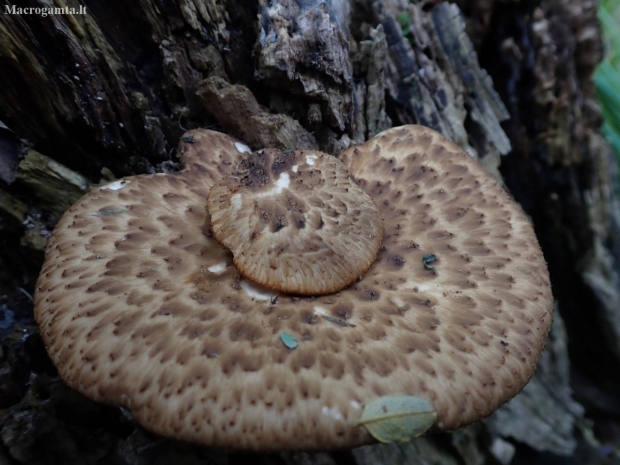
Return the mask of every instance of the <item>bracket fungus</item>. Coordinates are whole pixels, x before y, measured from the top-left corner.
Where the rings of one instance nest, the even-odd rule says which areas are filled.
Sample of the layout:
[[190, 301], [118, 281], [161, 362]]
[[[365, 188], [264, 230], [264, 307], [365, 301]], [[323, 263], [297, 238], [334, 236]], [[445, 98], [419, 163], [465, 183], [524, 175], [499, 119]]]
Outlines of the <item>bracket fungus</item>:
[[[357, 446], [374, 440], [401, 441], [431, 428], [448, 431], [482, 419], [518, 393], [534, 373], [552, 318], [552, 299], [547, 270], [530, 222], [512, 199], [478, 163], [441, 135], [420, 125], [389, 129], [363, 144], [346, 150], [339, 158], [350, 174], [335, 176], [356, 192], [354, 200], [329, 205], [341, 216], [353, 209], [355, 218], [345, 220], [373, 230], [365, 258], [348, 266], [341, 288], [306, 289], [303, 279], [294, 278], [297, 287], [260, 286], [234, 266], [235, 245], [229, 245], [225, 215], [217, 231], [206, 208], [208, 199], [214, 216], [244, 199], [234, 197], [248, 160], [263, 163], [275, 185], [258, 187], [257, 192], [288, 191], [307, 154], [296, 152], [293, 158], [268, 150], [260, 161], [244, 144], [228, 136], [207, 130], [191, 130], [180, 142], [184, 170], [176, 173], [134, 176], [92, 190], [65, 213], [51, 237], [35, 295], [35, 315], [48, 351], [65, 382], [94, 400], [124, 406], [145, 428], [162, 435], [213, 446], [252, 450], [322, 450]], [[291, 237], [303, 239], [308, 232], [294, 223], [300, 218], [315, 229], [320, 222], [314, 209], [295, 209], [288, 203], [273, 207], [262, 226], [261, 196], [250, 202], [249, 224], [271, 235], [261, 247], [279, 251]], [[335, 238], [355, 251], [360, 238], [336, 238], [318, 235], [309, 240], [331, 246]], [[307, 193], [287, 196], [299, 204], [323, 207]], [[379, 211], [383, 225], [359, 217], [356, 210]], [[287, 279], [306, 265], [293, 260], [282, 277]], [[315, 263], [333, 266], [331, 254], [323, 252]], [[291, 246], [302, 262], [307, 252], [298, 245]], [[343, 229], [339, 235], [358, 234], [359, 228]], [[276, 162], [285, 160], [288, 182]], [[267, 261], [267, 268], [277, 271], [280, 262]], [[249, 260], [260, 259], [260, 250], [250, 252]], [[285, 220], [273, 226], [275, 211]]]

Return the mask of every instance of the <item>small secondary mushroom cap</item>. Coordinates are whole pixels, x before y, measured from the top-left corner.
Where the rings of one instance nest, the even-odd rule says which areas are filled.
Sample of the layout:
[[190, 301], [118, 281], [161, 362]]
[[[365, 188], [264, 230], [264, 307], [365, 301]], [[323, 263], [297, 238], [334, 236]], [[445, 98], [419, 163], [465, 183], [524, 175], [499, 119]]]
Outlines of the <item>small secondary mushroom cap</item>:
[[366, 193], [349, 178], [346, 167], [337, 158], [315, 151], [298, 152], [269, 149], [253, 153], [240, 163], [233, 174], [214, 186], [210, 193], [207, 206], [212, 218], [212, 228], [215, 238], [233, 252], [235, 266], [242, 276], [271, 289], [297, 294], [312, 295], [333, 293], [346, 287], [364, 274], [376, 259], [383, 237], [383, 221], [377, 207]]
[[[552, 300], [546, 266], [530, 224], [520, 208], [474, 160], [438, 133], [415, 125], [389, 130], [340, 156], [354, 178], [374, 200], [384, 216], [385, 238], [379, 257], [360, 281], [336, 294], [306, 298], [270, 291], [238, 276], [231, 253], [212, 238], [210, 216], [204, 207], [212, 185], [231, 173], [250, 149], [228, 136], [200, 129], [186, 134], [180, 147], [186, 169], [178, 173], [132, 177], [91, 191], [65, 213], [50, 240], [35, 295], [35, 315], [50, 356], [66, 383], [93, 399], [127, 407], [142, 426], [162, 435], [215, 446], [266, 451], [351, 447], [373, 441], [367, 430], [359, 424], [364, 407], [385, 396], [413, 396], [430, 402], [437, 413], [436, 428], [452, 430], [485, 417], [521, 390], [533, 373], [551, 322]], [[434, 271], [424, 266], [423, 257], [435, 254]]]

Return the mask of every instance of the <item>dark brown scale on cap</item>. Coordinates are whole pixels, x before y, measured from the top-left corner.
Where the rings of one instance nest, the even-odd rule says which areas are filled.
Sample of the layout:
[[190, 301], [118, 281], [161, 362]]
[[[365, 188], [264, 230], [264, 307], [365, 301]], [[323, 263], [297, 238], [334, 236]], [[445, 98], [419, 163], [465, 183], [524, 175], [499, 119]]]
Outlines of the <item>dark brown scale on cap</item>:
[[[334, 294], [318, 297], [300, 297], [269, 290], [240, 277], [230, 252], [215, 240], [205, 202], [213, 186], [229, 176], [251, 151], [233, 138], [205, 129], [188, 132], [180, 148], [185, 169], [177, 173], [130, 177], [93, 190], [66, 212], [51, 237], [35, 294], [35, 316], [51, 359], [67, 384], [94, 400], [126, 407], [140, 424], [157, 434], [216, 447], [264, 451], [350, 448], [374, 441], [366, 429], [358, 424], [364, 408], [380, 396], [416, 396], [432, 402], [438, 418], [434, 428], [450, 430], [482, 419], [520, 391], [534, 372], [552, 317], [552, 299], [546, 267], [530, 223], [521, 210], [478, 163], [440, 134], [417, 125], [391, 129], [340, 155], [355, 180], [369, 192], [384, 217], [386, 240], [379, 257], [358, 283]], [[269, 177], [277, 180], [300, 161], [298, 153], [270, 166]], [[293, 212], [302, 214], [312, 201], [290, 197], [284, 209], [289, 230]], [[329, 212], [305, 221], [305, 228], [320, 220], [326, 228], [334, 218]], [[283, 336], [295, 338], [294, 350], [283, 343]]]
[[318, 152], [298, 152], [269, 149], [253, 153], [240, 163], [236, 171], [213, 188], [208, 199], [208, 209], [212, 216], [212, 231], [217, 240], [233, 252], [235, 266], [244, 277], [271, 289], [284, 292], [306, 295], [329, 294], [343, 289], [361, 277], [376, 259], [383, 237], [382, 219], [378, 209], [371, 199], [348, 175], [346, 167], [334, 157]]

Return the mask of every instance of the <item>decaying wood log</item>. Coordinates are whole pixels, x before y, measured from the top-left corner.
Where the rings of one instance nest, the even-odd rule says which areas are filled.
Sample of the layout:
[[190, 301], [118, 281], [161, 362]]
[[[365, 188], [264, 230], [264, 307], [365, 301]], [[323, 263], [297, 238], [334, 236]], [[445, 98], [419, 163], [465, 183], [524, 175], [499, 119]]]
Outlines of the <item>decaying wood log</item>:
[[[620, 225], [610, 153], [599, 133], [600, 116], [589, 77], [601, 54], [594, 0], [462, 0], [457, 2], [392, 0], [142, 0], [138, 2], [86, 0], [86, 15], [0, 14], [0, 294], [0, 435], [0, 463], [151, 463], [158, 461], [233, 463], [245, 457], [155, 438], [135, 425], [120, 409], [94, 404], [64, 386], [48, 360], [30, 316], [29, 301], [49, 232], [64, 210], [93, 185], [126, 175], [176, 170], [176, 145], [184, 130], [207, 126], [235, 135], [254, 147], [315, 148], [334, 154], [393, 125], [420, 123], [441, 131], [476, 157], [509, 189], [532, 218], [550, 268], [559, 312], [537, 375], [523, 393], [483, 423], [449, 434], [431, 435], [400, 445], [378, 445], [332, 454], [287, 454], [251, 457], [258, 462], [295, 464], [508, 463], [571, 455], [578, 449], [583, 463], [594, 463], [601, 442], [611, 441], [620, 409], [616, 386], [620, 380]], [[28, 0], [28, 7], [79, 6], [77, 1]], [[595, 420], [599, 437], [595, 439], [590, 421]]]

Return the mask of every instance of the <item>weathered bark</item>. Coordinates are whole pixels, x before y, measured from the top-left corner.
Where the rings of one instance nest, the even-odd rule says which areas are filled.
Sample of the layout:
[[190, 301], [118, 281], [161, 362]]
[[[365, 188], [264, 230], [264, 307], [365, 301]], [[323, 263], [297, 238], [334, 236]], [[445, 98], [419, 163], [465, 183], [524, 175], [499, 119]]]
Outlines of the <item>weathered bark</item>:
[[[559, 312], [537, 375], [520, 395], [483, 423], [448, 434], [432, 434], [403, 445], [378, 445], [332, 454], [286, 454], [250, 458], [265, 463], [349, 464], [400, 463], [518, 463], [580, 453], [582, 463], [595, 463], [599, 441], [608, 441], [620, 409], [617, 387], [620, 375], [620, 232], [609, 151], [599, 134], [600, 117], [589, 76], [601, 53], [593, 0], [460, 0], [457, 5], [433, 1], [411, 3], [405, 0], [280, 0], [226, 1], [144, 0], [137, 2], [88, 0], [86, 15], [0, 15], [0, 121], [0, 183], [0, 292], [5, 293], [0, 308], [0, 463], [160, 463], [176, 461], [235, 463], [246, 457], [151, 437], [116, 408], [96, 405], [66, 388], [45, 356], [28, 304], [49, 232], [64, 210], [93, 184], [132, 174], [176, 169], [175, 146], [185, 129], [210, 126], [241, 138], [253, 147], [316, 148], [334, 154], [395, 124], [422, 123], [442, 132], [474, 155], [509, 189], [532, 218], [549, 264]], [[47, 0], [28, 0], [28, 6], [54, 6]], [[595, 440], [589, 420], [594, 420], [601, 436]]]

